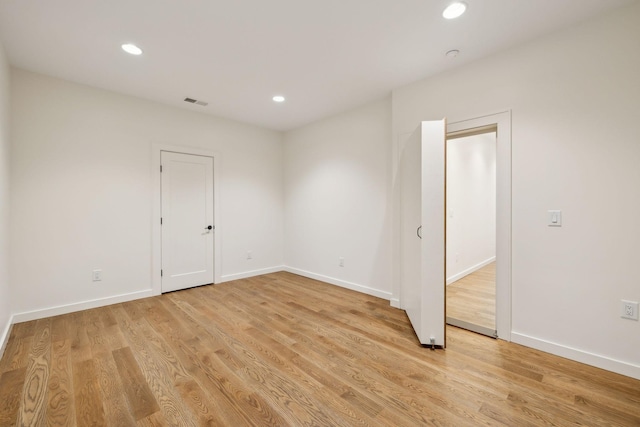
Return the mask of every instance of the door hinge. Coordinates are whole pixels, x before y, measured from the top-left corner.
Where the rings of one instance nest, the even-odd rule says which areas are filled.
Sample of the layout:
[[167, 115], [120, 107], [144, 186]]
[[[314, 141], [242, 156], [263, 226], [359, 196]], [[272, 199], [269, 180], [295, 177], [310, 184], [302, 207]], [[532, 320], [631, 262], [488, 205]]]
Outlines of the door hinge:
[[162, 173], [163, 172], [163, 168], [161, 164], [160, 166], [160, 172]]
[[161, 278], [163, 275], [163, 271], [161, 268]]
[[163, 219], [161, 216], [160, 220], [161, 226], [163, 223]]

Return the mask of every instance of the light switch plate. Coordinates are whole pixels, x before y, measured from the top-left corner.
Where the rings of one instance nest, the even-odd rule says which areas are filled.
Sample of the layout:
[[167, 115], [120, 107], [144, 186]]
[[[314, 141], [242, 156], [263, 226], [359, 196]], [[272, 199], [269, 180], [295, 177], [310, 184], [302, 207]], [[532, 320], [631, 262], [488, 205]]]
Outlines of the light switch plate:
[[557, 227], [561, 227], [562, 225], [562, 211], [560, 210], [548, 210], [548, 226]]

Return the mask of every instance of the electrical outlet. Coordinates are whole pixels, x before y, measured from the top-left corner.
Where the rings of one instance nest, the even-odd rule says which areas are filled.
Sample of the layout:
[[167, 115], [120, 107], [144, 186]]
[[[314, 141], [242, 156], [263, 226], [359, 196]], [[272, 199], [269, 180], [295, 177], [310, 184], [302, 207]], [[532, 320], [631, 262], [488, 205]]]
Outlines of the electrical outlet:
[[253, 259], [252, 251], [247, 251], [247, 258], [245, 259], [249, 260]]
[[625, 300], [621, 300], [621, 317], [633, 320], [639, 320], [638, 314], [639, 315], [638, 311], [639, 303], [637, 302]]
[[101, 281], [102, 279], [102, 270], [96, 269], [98, 270], [93, 270], [92, 275], [92, 281]]
[[344, 259], [343, 257], [339, 257], [339, 265], [340, 267], [344, 267]]

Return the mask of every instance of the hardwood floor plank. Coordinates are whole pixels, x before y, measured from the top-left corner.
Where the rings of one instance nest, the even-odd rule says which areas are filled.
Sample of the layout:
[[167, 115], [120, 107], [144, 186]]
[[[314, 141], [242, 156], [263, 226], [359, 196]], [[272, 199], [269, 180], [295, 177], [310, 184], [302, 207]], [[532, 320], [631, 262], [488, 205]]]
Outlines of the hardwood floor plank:
[[[597, 395], [599, 400], [603, 400], [614, 406], [618, 406], [640, 408], [637, 400], [640, 396], [640, 390], [627, 390], [627, 393], [621, 394], [613, 387], [599, 386], [601, 382], [607, 383], [606, 379], [585, 381], [582, 374], [575, 376], [576, 372], [587, 370], [590, 376], [596, 374], [594, 378], [620, 377], [627, 383], [630, 378], [584, 365], [574, 361], [557, 357], [551, 357], [546, 353], [497, 340], [494, 345], [499, 351], [490, 356], [483, 349], [482, 341], [486, 344], [486, 338], [473, 334], [458, 342], [459, 352], [467, 356], [470, 362], [466, 369], [468, 375], [482, 379], [505, 392], [512, 391], [527, 394], [534, 394], [545, 400], [545, 404], [553, 406], [559, 403], [568, 404], [574, 403], [576, 394]], [[542, 381], [530, 380], [527, 375], [522, 376], [512, 370], [512, 364], [520, 363], [529, 371], [534, 370], [543, 376]], [[457, 334], [450, 338], [455, 341], [459, 338]], [[528, 356], [523, 358], [523, 352]], [[558, 381], [561, 376], [564, 381]], [[500, 359], [495, 356], [500, 355]]]
[[[191, 412], [181, 411], [184, 405], [180, 396], [169, 378], [168, 374], [158, 362], [155, 356], [139, 330], [127, 314], [124, 308], [128, 303], [114, 309], [118, 323], [126, 340], [129, 344], [131, 352], [135, 351], [137, 362], [135, 366], [140, 372], [158, 406], [168, 423], [172, 425], [180, 425], [191, 426], [195, 425], [195, 419]], [[143, 315], [137, 316], [141, 312], [136, 311], [136, 319], [141, 319]], [[123, 383], [126, 389], [126, 380], [122, 378]], [[138, 301], [137, 307], [141, 306]]]
[[18, 323], [12, 326], [9, 339], [0, 363], [0, 374], [4, 372], [19, 369], [28, 365], [28, 357], [33, 340], [33, 336], [37, 321], [33, 321]]
[[122, 384], [134, 417], [137, 420], [151, 415], [159, 410], [158, 404], [147, 384], [145, 379], [129, 347], [123, 347], [112, 352]]
[[583, 410], [588, 408], [589, 413], [596, 413], [601, 414], [601, 421], [611, 422], [615, 424], [619, 424], [631, 422], [640, 427], [640, 406], [637, 406], [628, 410], [620, 410], [611, 406], [598, 401], [597, 397], [592, 398], [588, 398], [578, 395], [576, 398], [576, 404]]
[[493, 262], [451, 284], [447, 285], [446, 290], [446, 316], [494, 330], [496, 326], [495, 320], [496, 300], [495, 262]]
[[0, 374], [4, 372], [15, 370], [21, 368], [26, 367], [29, 361], [29, 354], [33, 340], [31, 336], [27, 337], [19, 338], [18, 337], [10, 339], [0, 363]]
[[50, 375], [51, 327], [52, 323], [51, 318], [43, 319], [37, 321], [34, 329], [33, 341], [29, 357], [29, 363], [26, 372], [17, 424], [21, 426], [39, 426], [44, 424], [45, 420], [47, 405], [45, 404], [46, 400], [46, 394]]
[[109, 328], [107, 327], [117, 326], [118, 324], [115, 316], [112, 310], [112, 306], [104, 306], [106, 307], [101, 307], [97, 309], [98, 311], [104, 327]]
[[[270, 357], [284, 372], [290, 372], [300, 381], [306, 384], [308, 388], [313, 390], [314, 395], [331, 404], [331, 408], [355, 424], [373, 424], [373, 420], [384, 407], [337, 378], [331, 373], [321, 369], [310, 360], [292, 350], [289, 346], [275, 340], [261, 330], [251, 327], [243, 332], [254, 339], [250, 344], [256, 350], [267, 354], [274, 353]], [[310, 381], [315, 380], [315, 384]]]
[[145, 309], [148, 305], [148, 304], [145, 300], [141, 299], [142, 300], [136, 300], [125, 303], [119, 305], [126, 313], [129, 318], [133, 321], [137, 320], [144, 317], [144, 313]]
[[90, 359], [72, 364], [73, 374], [74, 400], [77, 426], [107, 426], [104, 414], [103, 405], [99, 388], [98, 379], [94, 361]]
[[550, 405], [547, 401], [529, 393], [525, 394], [520, 394], [516, 392], [511, 392], [508, 397], [505, 403], [511, 412], [537, 425], [548, 425], [559, 424], [563, 425], [572, 424], [581, 425], [586, 422], [596, 422], [601, 425], [599, 418], [593, 418], [590, 420], [583, 420], [583, 414], [572, 407], [568, 407], [560, 412], [557, 411], [558, 406], [554, 405]]
[[69, 314], [68, 325], [69, 323], [69, 334], [71, 341], [71, 355], [73, 364], [91, 359], [91, 350], [87, 330], [87, 322], [85, 316], [85, 312], [82, 311]]
[[[332, 424], [330, 419], [323, 413], [317, 410], [307, 397], [299, 393], [298, 388], [291, 384], [289, 380], [281, 376], [274, 370], [265, 365], [259, 357], [244, 346], [240, 345], [232, 336], [215, 327], [204, 326], [204, 331], [224, 346], [215, 352], [219, 360], [226, 365], [229, 370], [234, 371], [238, 377], [253, 388], [266, 388], [270, 391], [266, 393], [253, 393], [255, 397], [260, 397], [265, 402], [261, 406], [269, 415], [269, 419], [274, 417], [271, 407], [280, 403], [286, 404], [290, 409], [281, 420], [288, 425], [306, 425], [314, 420], [317, 425], [339, 425], [336, 421]], [[191, 305], [182, 305], [182, 309], [187, 311], [189, 316], [199, 323], [205, 325], [209, 322], [202, 322], [205, 316]], [[192, 300], [191, 304], [197, 304], [198, 300]]]
[[504, 405], [495, 405], [488, 403], [484, 403], [479, 411], [494, 420], [501, 425], [524, 427], [535, 427], [541, 424], [521, 415], [514, 410], [505, 410]]
[[595, 369], [584, 372], [580, 379], [571, 375], [567, 375], [563, 372], [569, 371], [580, 370], [584, 366], [578, 362], [566, 361], [570, 364], [563, 364], [563, 368], [550, 371], [545, 377], [543, 381], [553, 387], [560, 388], [570, 391], [574, 395], [579, 395], [589, 400], [596, 400], [605, 403], [609, 406], [633, 414], [640, 406], [640, 394], [637, 389], [630, 388], [626, 377], [610, 372]]
[[[267, 403], [255, 398], [252, 391], [244, 385], [240, 379], [213, 355], [221, 348], [221, 344], [216, 342], [203, 331], [199, 333], [200, 326], [187, 316], [177, 316], [175, 322], [161, 324], [164, 336], [168, 337], [167, 342], [190, 374], [200, 385], [204, 392], [211, 396], [209, 402], [215, 404], [217, 413], [227, 420], [229, 425], [287, 425], [284, 421], [271, 412]], [[179, 310], [180, 304], [172, 304], [172, 308]], [[165, 305], [170, 303], [165, 299]]]
[[[334, 345], [333, 349], [339, 349], [339, 352], [352, 360], [350, 361], [345, 361], [340, 365], [344, 366], [346, 364], [350, 366], [354, 370], [346, 374], [347, 378], [355, 374], [352, 372], [357, 370], [356, 364], [360, 361], [351, 357], [352, 355], [345, 345], [345, 347], [338, 347]], [[371, 378], [368, 380], [380, 387], [388, 381], [389, 372], [383, 372], [379, 376]], [[333, 322], [335, 320], [325, 318], [325, 315], [321, 313], [322, 310], [318, 312], [311, 310], [306, 313], [305, 319], [313, 319], [314, 314], [321, 317], [325, 321]], [[323, 341], [326, 335], [331, 335], [332, 331], [323, 329], [322, 334], [319, 338], [319, 341]], [[299, 312], [304, 313], [306, 308], [296, 303], [288, 303], [291, 304], [295, 304]], [[305, 320], [301, 322], [319, 323], [312, 320]], [[468, 412], [467, 417], [474, 418], [474, 415]], [[443, 418], [447, 415], [441, 414]], [[345, 343], [348, 346], [352, 343]], [[416, 387], [412, 391], [416, 391], [417, 387]], [[407, 396], [406, 401], [410, 400]], [[354, 364], [349, 365], [352, 362]], [[405, 387], [407, 384], [403, 384]]]
[[218, 412], [215, 407], [208, 394], [204, 392], [197, 382], [193, 380], [179, 382], [176, 386], [184, 398], [187, 405], [197, 417], [198, 426], [212, 426], [235, 425], [243, 425], [241, 424], [232, 424], [240, 420], [224, 417], [225, 412]]
[[25, 338], [29, 337], [29, 338], [33, 336], [36, 328], [37, 320], [23, 322], [13, 325], [11, 333], [11, 337], [20, 338]]
[[[49, 381], [47, 400], [46, 426], [75, 426], [76, 424], [74, 401], [73, 381], [70, 352], [71, 343], [68, 339], [61, 340], [59, 339], [52, 343], [51, 360], [51, 373]], [[59, 323], [54, 319], [52, 330], [54, 331], [52, 335], [61, 338], [62, 335], [56, 333]]]
[[[401, 380], [402, 375], [396, 375], [386, 367], [393, 366], [394, 359], [387, 359], [381, 364], [373, 360], [371, 360], [362, 360], [369, 366], [376, 366], [377, 373], [380, 374], [380, 380], [386, 379], [394, 382], [401, 387], [409, 388], [418, 392], [421, 390], [423, 392], [427, 391], [419, 385], [416, 381], [405, 381]], [[352, 346], [351, 339], [356, 339], [357, 343], [363, 345], [377, 355], [375, 359], [380, 360], [379, 355], [387, 353], [386, 349], [377, 346], [363, 337], [357, 337], [353, 334], [347, 334], [344, 336], [334, 336], [334, 342], [340, 342], [342, 345], [340, 352], [350, 357], [350, 350], [346, 350]], [[412, 373], [415, 380], [415, 372], [410, 365], [405, 364], [401, 367], [406, 369], [408, 375], [408, 379]], [[375, 413], [379, 412], [383, 406], [376, 403]], [[323, 337], [331, 334], [331, 331], [323, 330], [322, 333]], [[345, 392], [344, 397], [350, 396], [352, 392]], [[322, 315], [320, 311], [317, 315]], [[274, 348], [271, 344], [270, 348]], [[354, 362], [358, 362], [357, 358]]]
[[150, 416], [140, 420], [137, 422], [137, 426], [142, 427], [164, 427], [167, 425], [161, 413], [158, 412]]
[[[145, 317], [136, 321], [136, 325], [147, 343], [152, 350], [159, 364], [163, 367], [165, 371], [169, 373], [169, 377], [174, 384], [191, 380], [191, 376], [180, 362], [165, 340], [149, 323]], [[154, 323], [155, 328], [161, 327], [162, 323]]]
[[0, 377], [0, 426], [6, 426], [15, 425], [18, 417], [18, 412], [20, 405], [21, 395], [18, 391], [23, 389], [26, 372], [26, 367], [4, 372]]
[[170, 425], [271, 426], [327, 425], [362, 426], [640, 426], [640, 381], [517, 345], [447, 326], [447, 350], [432, 351], [420, 346], [404, 311], [392, 308], [387, 301], [288, 273], [273, 274], [171, 293], [165, 295], [14, 325], [0, 368], [0, 425], [29, 425], [61, 425], [166, 426]]
[[[133, 412], [128, 402], [125, 389], [120, 378], [120, 374], [114, 359], [112, 353], [102, 351], [94, 356], [95, 368], [98, 378], [105, 414], [105, 419], [108, 425], [113, 426], [135, 426], [136, 422]], [[122, 350], [122, 346], [114, 350], [117, 351]]]
[[90, 342], [92, 337], [98, 336], [102, 335], [104, 326], [101, 317], [101, 308], [94, 308], [83, 311], [85, 324], [84, 325], [87, 335]]
[[[321, 396], [323, 401], [332, 403], [325, 410], [339, 413], [341, 417], [358, 424], [369, 424], [372, 420], [369, 415], [349, 404], [349, 401], [354, 402], [360, 399], [369, 403], [369, 409], [374, 408], [375, 404], [363, 398], [361, 394], [353, 392], [347, 385], [335, 387], [337, 383], [334, 379], [330, 380], [332, 388], [324, 387], [331, 376], [326, 371], [314, 376], [309, 373], [318, 369], [286, 346], [270, 338], [267, 334], [263, 334], [252, 326], [243, 323], [242, 327], [230, 325], [226, 325], [225, 330], [231, 330], [246, 337], [244, 342], [258, 355], [269, 361], [277, 370], [288, 376], [293, 377], [306, 393]], [[376, 413], [382, 408], [378, 405], [375, 410]], [[207, 312], [207, 317], [216, 315]], [[300, 365], [304, 365], [304, 369], [300, 369]]]
[[71, 338], [70, 325], [72, 318], [70, 314], [56, 316], [52, 318], [52, 329], [51, 340], [53, 344], [59, 341], [68, 340]]

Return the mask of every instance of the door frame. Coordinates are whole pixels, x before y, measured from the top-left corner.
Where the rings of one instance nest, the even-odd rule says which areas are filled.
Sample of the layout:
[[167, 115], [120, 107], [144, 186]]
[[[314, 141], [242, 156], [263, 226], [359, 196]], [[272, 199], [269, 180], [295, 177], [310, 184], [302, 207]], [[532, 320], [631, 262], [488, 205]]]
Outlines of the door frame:
[[511, 110], [471, 119], [447, 123], [447, 134], [466, 131], [493, 126], [497, 126], [496, 159], [496, 314], [496, 323], [497, 337], [507, 341], [511, 341], [512, 261], [512, 248], [511, 235], [512, 215], [511, 170], [512, 166], [511, 155]]
[[214, 235], [214, 283], [220, 283], [222, 262], [221, 251], [221, 243], [220, 200], [220, 171], [221, 155], [215, 151], [198, 148], [175, 145], [153, 143], [151, 149], [151, 166], [152, 198], [151, 221], [152, 228], [151, 239], [151, 267], [152, 295], [158, 295], [162, 294], [162, 280], [161, 276], [162, 262], [162, 246], [160, 216], [161, 218], [161, 177], [160, 173], [161, 157], [161, 152], [166, 151], [192, 155], [205, 156], [213, 158], [213, 181], [214, 201], [213, 214], [215, 230]]

